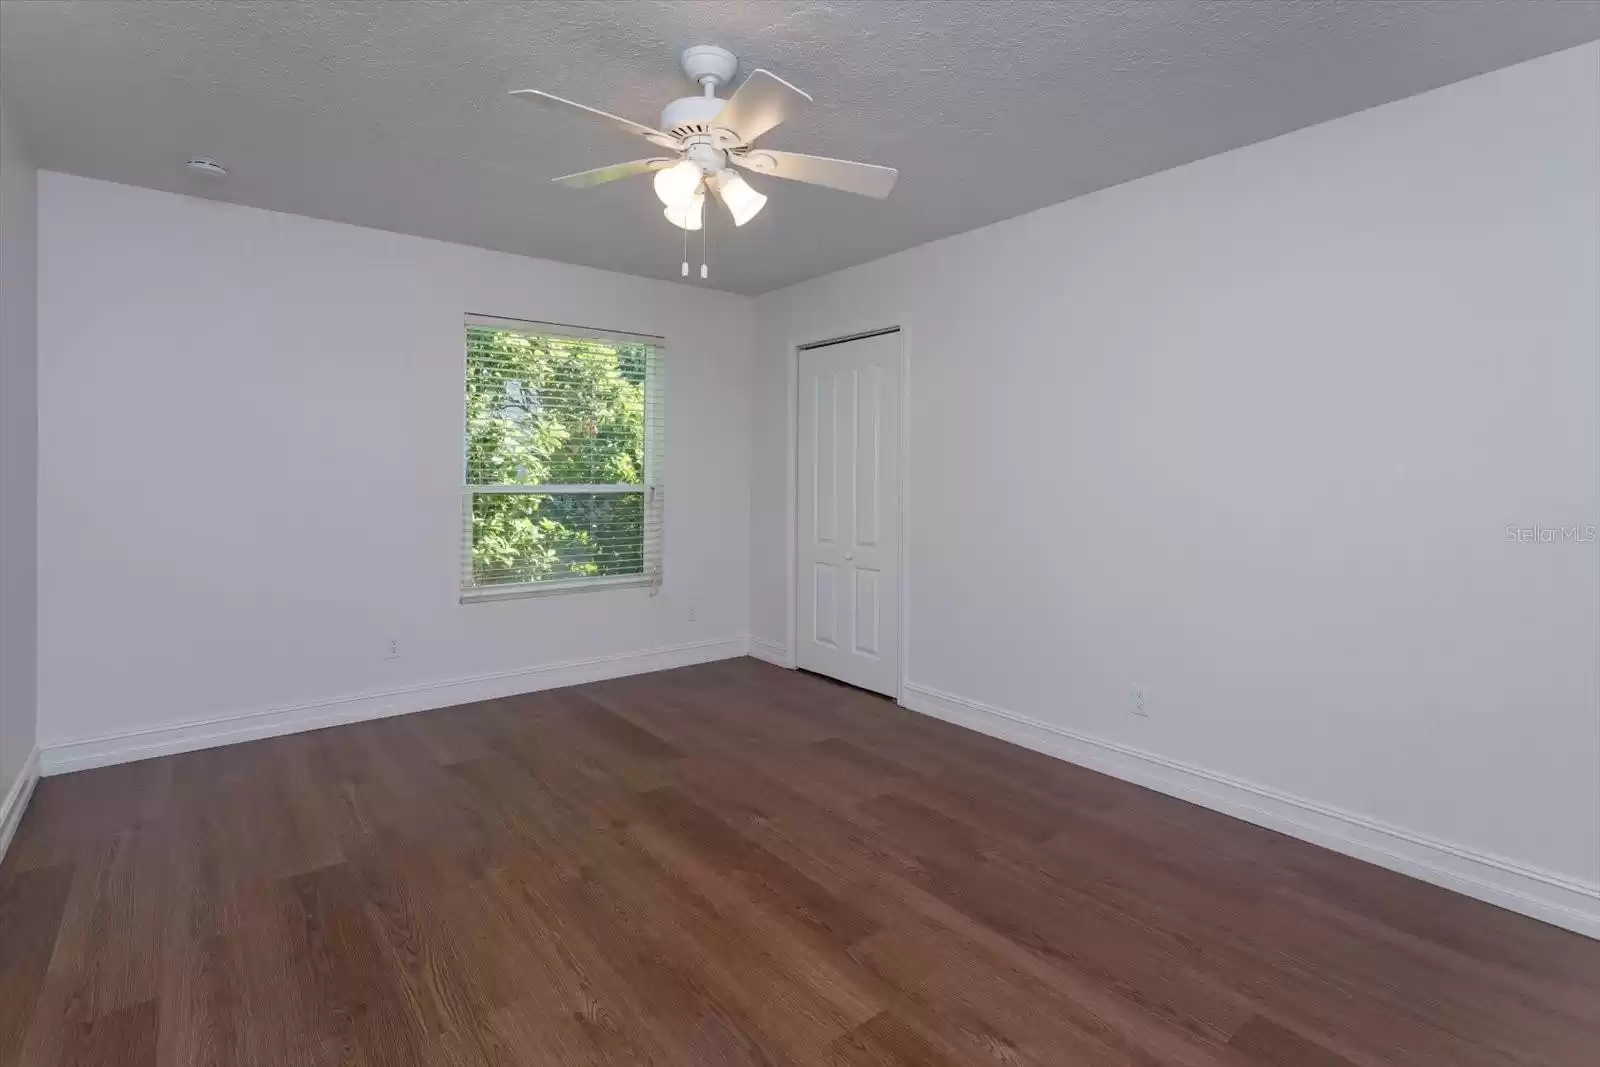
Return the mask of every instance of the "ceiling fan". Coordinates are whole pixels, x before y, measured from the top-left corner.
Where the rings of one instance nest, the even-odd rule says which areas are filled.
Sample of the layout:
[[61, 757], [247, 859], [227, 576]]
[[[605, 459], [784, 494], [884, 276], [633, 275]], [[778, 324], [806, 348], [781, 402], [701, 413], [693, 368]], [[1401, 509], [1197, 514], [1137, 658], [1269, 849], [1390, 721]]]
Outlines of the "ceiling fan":
[[585, 188], [641, 174], [655, 173], [654, 186], [668, 220], [688, 231], [701, 229], [707, 189], [725, 205], [737, 226], [757, 215], [768, 199], [749, 185], [736, 169], [880, 198], [887, 197], [898, 176], [894, 168], [755, 147], [752, 142], [810, 104], [811, 96], [766, 70], [754, 70], [727, 100], [716, 97], [717, 88], [730, 83], [739, 63], [732, 53], [715, 45], [696, 45], [683, 51], [680, 62], [686, 75], [701, 86], [704, 94], [676, 99], [665, 107], [657, 129], [538, 90], [519, 90], [510, 95], [604, 123], [621, 132], [645, 139], [672, 154], [631, 161], [557, 177], [551, 181], [572, 188]]

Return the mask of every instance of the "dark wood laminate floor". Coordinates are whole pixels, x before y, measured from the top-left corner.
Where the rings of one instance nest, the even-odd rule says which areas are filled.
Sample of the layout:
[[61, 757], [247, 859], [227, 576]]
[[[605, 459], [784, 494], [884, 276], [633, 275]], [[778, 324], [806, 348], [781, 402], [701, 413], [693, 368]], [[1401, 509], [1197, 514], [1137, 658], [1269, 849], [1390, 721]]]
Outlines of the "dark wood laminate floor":
[[1087, 1065], [1595, 1065], [1600, 1044], [1600, 944], [1063, 763], [931, 720], [827, 681], [738, 660], [90, 771], [42, 781], [0, 874], [0, 1065], [510, 1065], [574, 1064]]

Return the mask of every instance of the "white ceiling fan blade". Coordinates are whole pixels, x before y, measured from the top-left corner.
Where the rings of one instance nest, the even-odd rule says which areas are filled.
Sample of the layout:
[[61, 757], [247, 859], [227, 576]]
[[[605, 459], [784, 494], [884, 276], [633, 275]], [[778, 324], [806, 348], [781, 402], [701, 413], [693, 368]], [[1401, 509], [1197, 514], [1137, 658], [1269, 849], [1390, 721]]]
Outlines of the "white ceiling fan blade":
[[602, 111], [538, 90], [520, 90], [509, 93], [514, 97], [563, 110], [567, 113], [600, 120], [622, 132], [643, 137], [665, 148], [676, 149], [679, 143], [667, 134], [619, 116]]
[[576, 189], [587, 188], [625, 178], [655, 171], [674, 164], [676, 159], [652, 158], [621, 163], [553, 178], [552, 182]]
[[730, 157], [735, 164], [760, 174], [832, 188], [877, 198], [885, 198], [894, 186], [898, 173], [896, 168], [783, 151], [756, 149], [743, 156]]
[[787, 119], [799, 114], [811, 101], [811, 96], [766, 70], [758, 69], [752, 72], [728, 100], [711, 124], [715, 128], [731, 131], [737, 139], [734, 143], [747, 144]]

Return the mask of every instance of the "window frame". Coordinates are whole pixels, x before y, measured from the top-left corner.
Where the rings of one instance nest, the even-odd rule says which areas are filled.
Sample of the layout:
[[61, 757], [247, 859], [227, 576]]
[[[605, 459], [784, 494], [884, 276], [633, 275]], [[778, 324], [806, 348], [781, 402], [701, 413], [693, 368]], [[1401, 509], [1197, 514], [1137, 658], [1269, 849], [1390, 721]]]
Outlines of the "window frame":
[[[461, 534], [460, 603], [466, 604], [627, 588], [648, 588], [652, 597], [658, 592], [663, 578], [664, 524], [661, 466], [665, 429], [662, 414], [665, 386], [661, 378], [666, 350], [665, 337], [468, 313], [462, 319]], [[468, 469], [467, 381], [468, 377], [467, 331], [476, 326], [540, 336], [651, 347], [644, 386], [643, 483], [614, 483], [476, 484], [470, 481]], [[473, 584], [472, 539], [473, 499], [480, 494], [497, 495], [642, 495], [643, 515], [641, 530], [642, 573], [636, 574], [585, 576], [493, 585]]]

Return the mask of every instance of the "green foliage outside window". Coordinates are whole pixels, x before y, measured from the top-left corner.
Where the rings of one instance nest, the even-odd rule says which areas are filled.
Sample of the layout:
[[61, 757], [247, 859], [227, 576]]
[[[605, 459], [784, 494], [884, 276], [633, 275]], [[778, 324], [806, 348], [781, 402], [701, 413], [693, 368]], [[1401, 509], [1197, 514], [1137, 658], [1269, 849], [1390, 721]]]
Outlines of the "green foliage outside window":
[[466, 440], [465, 474], [469, 486], [637, 485], [638, 492], [474, 493], [470, 504], [472, 571], [474, 586], [513, 584], [573, 578], [643, 574], [645, 399], [650, 347], [524, 333], [471, 324], [467, 327]]

